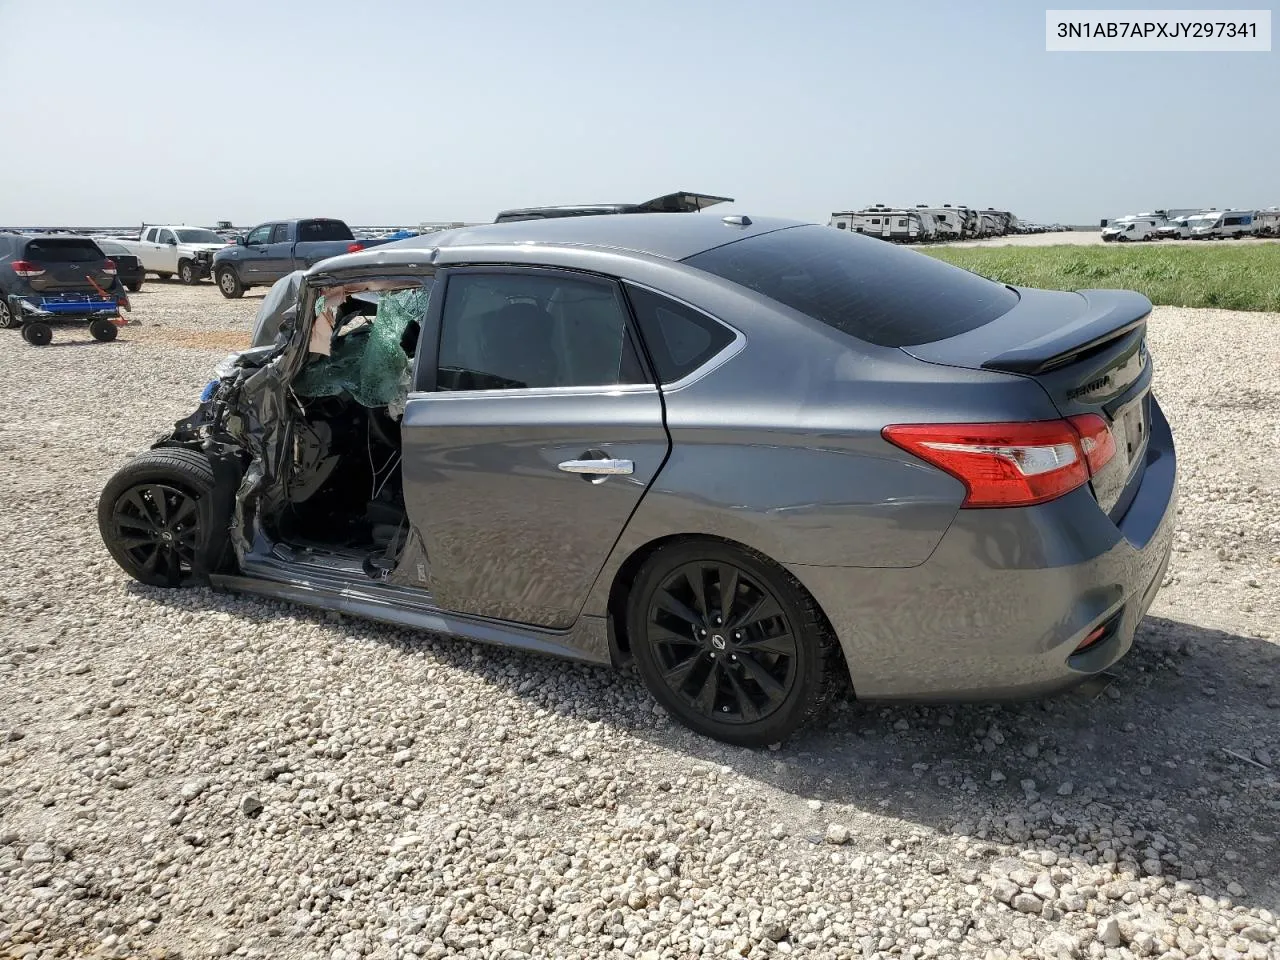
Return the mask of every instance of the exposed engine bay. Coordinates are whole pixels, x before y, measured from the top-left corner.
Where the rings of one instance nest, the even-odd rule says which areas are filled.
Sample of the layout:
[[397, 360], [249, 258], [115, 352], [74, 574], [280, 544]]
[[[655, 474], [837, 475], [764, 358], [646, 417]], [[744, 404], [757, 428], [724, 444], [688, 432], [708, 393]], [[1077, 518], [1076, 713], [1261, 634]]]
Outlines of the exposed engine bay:
[[[229, 532], [239, 558], [250, 552], [282, 544], [298, 555], [337, 557], [358, 561], [370, 578], [387, 579], [404, 550], [411, 534], [402, 493], [400, 427], [430, 288], [423, 278], [363, 281], [299, 291], [297, 299], [276, 297], [270, 309], [280, 311], [276, 341], [226, 358], [201, 397], [201, 406], [156, 445], [196, 445], [241, 475]], [[298, 324], [305, 308], [310, 324]]]

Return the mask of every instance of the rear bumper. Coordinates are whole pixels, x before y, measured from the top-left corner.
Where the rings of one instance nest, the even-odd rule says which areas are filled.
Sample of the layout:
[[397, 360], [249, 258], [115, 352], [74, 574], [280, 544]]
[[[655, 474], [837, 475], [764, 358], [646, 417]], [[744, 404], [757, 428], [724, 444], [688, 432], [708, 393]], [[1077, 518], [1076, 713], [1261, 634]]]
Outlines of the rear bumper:
[[[1087, 487], [1040, 507], [994, 510], [962, 510], [927, 562], [911, 568], [846, 568], [788, 565], [791, 572], [807, 587], [829, 617], [842, 645], [858, 697], [866, 699], [973, 700], [1031, 697], [1065, 689], [1111, 666], [1129, 651], [1138, 626], [1159, 589], [1169, 562], [1177, 503], [1176, 457], [1170, 427], [1154, 399], [1147, 467], [1135, 499], [1118, 525], [1102, 512]], [[1103, 624], [1108, 628], [1103, 638], [1081, 653], [1074, 653], [1082, 641]]]

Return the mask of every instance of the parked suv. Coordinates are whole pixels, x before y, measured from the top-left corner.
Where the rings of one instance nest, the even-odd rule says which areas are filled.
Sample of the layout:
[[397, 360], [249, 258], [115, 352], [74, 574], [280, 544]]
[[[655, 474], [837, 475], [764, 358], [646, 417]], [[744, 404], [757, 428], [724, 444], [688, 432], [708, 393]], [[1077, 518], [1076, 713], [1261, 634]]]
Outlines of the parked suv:
[[52, 322], [88, 321], [91, 334], [99, 341], [114, 340], [122, 320], [119, 315], [120, 308], [128, 309], [128, 301], [117, 275], [117, 267], [89, 237], [0, 233], [0, 325], [7, 328], [20, 327], [24, 341], [41, 347], [52, 340]]

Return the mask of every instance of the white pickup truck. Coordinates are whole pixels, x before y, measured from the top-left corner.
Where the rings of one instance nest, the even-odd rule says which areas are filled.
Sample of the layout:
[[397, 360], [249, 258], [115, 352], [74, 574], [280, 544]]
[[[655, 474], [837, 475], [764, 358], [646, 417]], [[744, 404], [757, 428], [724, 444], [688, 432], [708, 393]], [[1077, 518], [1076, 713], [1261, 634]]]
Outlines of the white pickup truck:
[[125, 247], [138, 258], [144, 272], [158, 275], [162, 279], [169, 279], [176, 274], [184, 284], [195, 284], [210, 276], [213, 253], [229, 245], [227, 241], [209, 229], [182, 225], [145, 225], [136, 238], [111, 238]]

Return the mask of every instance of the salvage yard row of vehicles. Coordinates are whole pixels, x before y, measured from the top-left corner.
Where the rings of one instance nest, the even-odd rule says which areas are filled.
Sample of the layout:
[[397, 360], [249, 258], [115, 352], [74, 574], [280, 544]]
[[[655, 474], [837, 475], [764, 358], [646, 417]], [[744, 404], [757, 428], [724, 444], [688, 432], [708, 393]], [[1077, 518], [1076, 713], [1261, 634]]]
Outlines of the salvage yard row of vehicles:
[[944, 204], [933, 208], [923, 203], [909, 209], [876, 204], [865, 209], [833, 212], [828, 223], [832, 227], [899, 243], [932, 242], [981, 238], [1020, 234], [1059, 232], [1068, 229], [1060, 224], [1047, 225], [1022, 222], [1013, 213], [990, 208], [982, 210], [961, 205]]
[[1174, 211], [1162, 210], [1125, 216], [1104, 223], [1101, 239], [1105, 242], [1134, 242], [1167, 239], [1193, 239], [1197, 240], [1236, 239], [1253, 236], [1280, 236], [1280, 206], [1265, 209], [1245, 210], [1226, 210], [1210, 209]]

